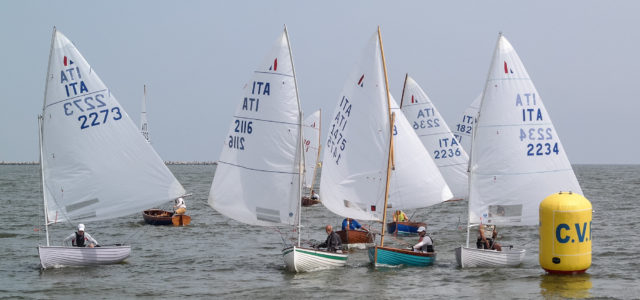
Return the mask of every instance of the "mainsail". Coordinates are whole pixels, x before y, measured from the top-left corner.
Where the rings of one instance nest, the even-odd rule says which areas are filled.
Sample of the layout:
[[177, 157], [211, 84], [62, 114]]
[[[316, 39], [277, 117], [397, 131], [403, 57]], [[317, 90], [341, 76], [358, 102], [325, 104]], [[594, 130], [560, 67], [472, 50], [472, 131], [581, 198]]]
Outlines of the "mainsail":
[[293, 67], [286, 31], [280, 36], [244, 88], [244, 95], [238, 99], [238, 105], [227, 135], [224, 140], [222, 150], [208, 199], [209, 204], [220, 213], [243, 223], [266, 226], [285, 224], [293, 225], [297, 220], [296, 213], [300, 200], [299, 190], [301, 158], [300, 152], [301, 118]]
[[304, 139], [303, 148], [305, 159], [305, 167], [304, 186], [309, 189], [313, 188], [314, 181], [316, 174], [320, 152], [320, 134], [321, 130], [320, 126], [321, 122], [321, 111], [318, 110], [306, 117], [303, 122], [303, 133]]
[[454, 198], [461, 199], [467, 198], [468, 192], [468, 178], [467, 174], [468, 164], [468, 155], [458, 142], [447, 125], [443, 118], [422, 88], [417, 83], [414, 79], [407, 75], [405, 81], [403, 92], [402, 105], [402, 110], [409, 120], [411, 125], [438, 167], [448, 185], [453, 193]]
[[136, 126], [113, 95], [69, 39], [54, 29], [46, 82], [46, 87], [41, 124], [41, 158], [43, 177], [43, 191], [48, 223], [70, 220], [75, 221], [93, 221], [118, 217], [135, 213], [152, 206], [168, 202], [184, 194], [184, 189], [157, 154], [141, 135]]
[[142, 102], [142, 106], [140, 120], [140, 131], [144, 137], [147, 142], [150, 143], [148, 124], [147, 118], [146, 105], [146, 96], [147, 94], [146, 89], [146, 85], [144, 85], [144, 94]]
[[482, 94], [479, 94], [464, 112], [462, 116], [455, 125], [453, 129], [452, 129], [455, 137], [462, 146], [466, 153], [470, 155], [471, 146], [471, 142], [473, 134], [473, 128], [477, 118], [480, 102], [482, 98]]
[[[348, 78], [334, 112], [331, 116], [332, 121], [328, 128], [321, 180], [321, 188], [323, 204], [334, 213], [352, 218], [368, 220], [382, 220], [385, 197], [386, 176], [389, 153], [390, 126], [389, 113], [379, 38], [375, 33], [365, 48], [360, 61]], [[451, 193], [439, 172], [405, 117], [401, 113], [395, 101], [391, 100], [391, 108], [396, 114], [396, 126], [394, 126], [394, 156], [395, 170], [391, 176], [389, 200], [395, 208], [412, 208], [429, 206], [429, 198], [441, 201], [451, 198]]]
[[497, 43], [484, 90], [473, 139], [470, 164], [470, 185], [469, 218], [470, 223], [481, 223], [523, 225], [533, 225], [538, 224], [539, 203], [549, 195], [561, 191], [582, 192], [559, 138], [541, 98], [516, 52], [504, 36], [500, 35]]

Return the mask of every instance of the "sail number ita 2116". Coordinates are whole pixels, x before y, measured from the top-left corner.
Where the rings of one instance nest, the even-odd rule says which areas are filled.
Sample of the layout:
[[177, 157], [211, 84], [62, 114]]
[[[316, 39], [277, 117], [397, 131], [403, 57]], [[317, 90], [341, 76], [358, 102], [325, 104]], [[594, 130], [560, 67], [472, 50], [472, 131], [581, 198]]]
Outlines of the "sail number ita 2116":
[[[238, 134], [251, 134], [253, 131], [253, 121], [241, 120], [236, 119], [234, 122], [235, 126], [233, 133]], [[244, 144], [245, 140], [245, 137], [232, 134], [229, 137], [228, 146], [233, 149], [244, 150], [245, 148]]]

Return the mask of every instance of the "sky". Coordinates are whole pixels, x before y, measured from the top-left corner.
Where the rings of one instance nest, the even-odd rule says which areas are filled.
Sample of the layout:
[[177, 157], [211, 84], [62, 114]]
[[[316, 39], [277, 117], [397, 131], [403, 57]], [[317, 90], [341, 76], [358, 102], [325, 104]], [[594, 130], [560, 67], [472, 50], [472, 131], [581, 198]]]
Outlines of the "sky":
[[640, 1], [326, 1], [0, 1], [0, 55], [4, 67], [0, 74], [0, 161], [38, 161], [37, 115], [41, 113], [52, 30], [54, 26], [71, 40], [112, 92], [135, 123], [139, 122], [144, 83], [148, 86], [147, 108], [152, 145], [162, 158], [169, 161], [214, 161], [218, 158], [244, 86], [287, 24], [303, 110], [307, 115], [320, 108], [323, 112], [323, 124], [328, 124], [346, 79], [371, 35], [381, 26], [391, 92], [399, 100], [406, 72], [420, 84], [450, 127], [482, 91], [498, 33], [503, 32], [519, 54], [545, 105], [571, 162], [575, 164], [639, 164], [640, 132], [638, 125], [640, 106], [640, 17]]

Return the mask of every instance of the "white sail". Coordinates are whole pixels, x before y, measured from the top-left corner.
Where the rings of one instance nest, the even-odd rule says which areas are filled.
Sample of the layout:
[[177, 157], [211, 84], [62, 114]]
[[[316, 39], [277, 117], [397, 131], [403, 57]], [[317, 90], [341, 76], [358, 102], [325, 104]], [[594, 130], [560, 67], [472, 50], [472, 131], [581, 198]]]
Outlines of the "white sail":
[[150, 143], [150, 142], [147, 117], [146, 106], [146, 94], [147, 96], [146, 89], [146, 85], [144, 85], [144, 94], [142, 102], [142, 106], [140, 120], [140, 131], [147, 142]]
[[49, 62], [41, 128], [42, 145], [43, 190], [48, 222], [57, 222], [67, 219], [75, 221], [92, 221], [118, 217], [138, 212], [151, 206], [167, 202], [185, 193], [183, 188], [156, 153], [140, 134], [136, 126], [110, 91], [76, 48], [62, 33], [54, 30], [52, 46]]
[[220, 213], [243, 223], [266, 226], [295, 223], [297, 206], [300, 201], [299, 186], [300, 158], [298, 153], [300, 141], [300, 107], [297, 99], [294, 72], [285, 31], [277, 40], [261, 65], [255, 70], [252, 79], [244, 86], [244, 95], [238, 99], [238, 106], [225, 139], [208, 200], [209, 204]]
[[539, 203], [550, 194], [565, 191], [582, 192], [556, 131], [537, 91], [515, 50], [505, 37], [500, 34], [485, 87], [472, 143], [469, 212], [470, 223], [483, 223], [521, 225], [533, 225], [538, 224]]
[[316, 168], [319, 162], [318, 161], [320, 152], [320, 132], [321, 112], [319, 109], [304, 119], [303, 124], [304, 128], [303, 129], [304, 142], [303, 147], [305, 159], [305, 167], [304, 186], [309, 189], [311, 189], [314, 182], [314, 177], [316, 173]]
[[462, 146], [468, 155], [471, 149], [471, 142], [473, 134], [473, 128], [477, 118], [480, 102], [482, 98], [482, 94], [479, 94], [470, 105], [464, 112], [462, 116], [455, 125], [452, 129], [455, 137]]
[[405, 81], [402, 103], [402, 110], [418, 136], [438, 167], [448, 185], [453, 193], [453, 198], [459, 199], [463, 199], [467, 198], [468, 192], [468, 178], [467, 174], [468, 164], [468, 158], [467, 154], [453, 134], [436, 108], [422, 88], [416, 83], [414, 79], [407, 75]]
[[[321, 188], [323, 203], [328, 209], [337, 214], [358, 219], [371, 220], [382, 220], [384, 202], [389, 145], [390, 124], [382, 59], [378, 35], [374, 34], [364, 50], [361, 60], [348, 78], [334, 112], [331, 117], [332, 121], [327, 130], [328, 136], [326, 141], [321, 179]], [[426, 151], [406, 120], [397, 108], [397, 104], [391, 104], [395, 108], [397, 123], [396, 127], [395, 158], [396, 170], [392, 176], [390, 198], [394, 206], [408, 208], [429, 206], [426, 198], [435, 192], [442, 201], [450, 198], [450, 191], [440, 176], [440, 186], [434, 188], [428, 181], [431, 176], [426, 175], [430, 159]], [[423, 168], [405, 168], [410, 165], [426, 167]], [[415, 181], [421, 181], [426, 184], [420, 187]], [[435, 172], [439, 175], [436, 166], [431, 162]]]
[[443, 175], [418, 136], [393, 97], [390, 98], [391, 110], [395, 114], [393, 158], [394, 162], [390, 180], [390, 189], [388, 203], [394, 209], [407, 209], [427, 207], [451, 199], [453, 195], [451, 190]]

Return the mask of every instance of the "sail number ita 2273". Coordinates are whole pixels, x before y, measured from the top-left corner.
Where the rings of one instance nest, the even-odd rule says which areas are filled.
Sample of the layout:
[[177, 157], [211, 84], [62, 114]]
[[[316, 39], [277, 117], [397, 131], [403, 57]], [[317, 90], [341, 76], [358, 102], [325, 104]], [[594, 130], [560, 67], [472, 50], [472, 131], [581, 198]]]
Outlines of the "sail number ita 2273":
[[103, 100], [105, 96], [99, 92], [98, 94], [83, 96], [79, 98], [70, 100], [62, 105], [63, 109], [66, 116], [72, 116], [77, 115], [77, 120], [79, 123], [81, 131], [82, 130], [98, 125], [105, 124], [111, 120], [117, 121], [121, 119], [122, 115], [118, 106], [109, 108]]

